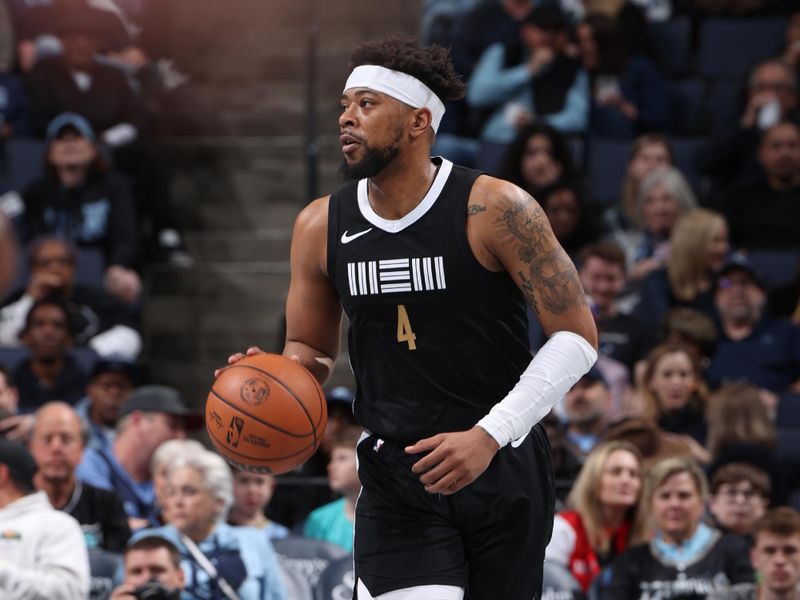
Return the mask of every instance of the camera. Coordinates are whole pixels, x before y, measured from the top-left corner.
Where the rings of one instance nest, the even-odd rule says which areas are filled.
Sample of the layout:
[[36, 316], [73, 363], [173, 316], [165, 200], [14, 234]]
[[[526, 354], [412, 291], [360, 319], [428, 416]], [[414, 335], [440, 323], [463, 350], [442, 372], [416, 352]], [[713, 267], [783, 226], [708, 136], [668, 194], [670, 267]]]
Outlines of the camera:
[[152, 580], [138, 587], [133, 591], [133, 595], [139, 600], [180, 600], [180, 590], [176, 589], [169, 589], [156, 580]]

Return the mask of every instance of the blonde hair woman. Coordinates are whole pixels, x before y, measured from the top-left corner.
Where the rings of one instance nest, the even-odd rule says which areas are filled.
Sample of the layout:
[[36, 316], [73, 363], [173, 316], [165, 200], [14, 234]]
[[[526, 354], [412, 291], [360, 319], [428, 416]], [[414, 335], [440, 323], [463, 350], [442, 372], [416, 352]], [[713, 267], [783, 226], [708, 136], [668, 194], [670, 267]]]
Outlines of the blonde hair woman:
[[597, 446], [588, 456], [567, 500], [570, 509], [561, 512], [555, 517], [553, 535], [546, 551], [546, 559], [569, 570], [584, 590], [588, 590], [594, 579], [611, 560], [626, 549], [629, 544], [643, 542], [645, 534], [644, 516], [640, 506], [643, 489], [643, 475], [642, 458], [638, 449], [628, 442], [614, 441]]
[[669, 309], [676, 306], [683, 306], [696, 309], [708, 315], [715, 314], [712, 289], [714, 274], [723, 266], [729, 251], [727, 223], [721, 214], [705, 209], [699, 208], [688, 211], [675, 224], [670, 235], [670, 257], [666, 267], [652, 272], [643, 281], [640, 301], [637, 311], [639, 317], [649, 323], [659, 323]]
[[736, 536], [726, 535], [702, 522], [708, 495], [708, 486], [704, 473], [690, 458], [668, 458], [656, 464], [649, 473], [645, 495], [645, 505], [652, 518], [652, 538], [649, 543], [632, 546], [614, 562], [612, 582], [602, 597], [628, 599], [661, 597], [665, 598], [704, 599], [709, 593], [726, 589], [730, 584], [753, 582], [753, 570], [750, 564], [747, 542]]

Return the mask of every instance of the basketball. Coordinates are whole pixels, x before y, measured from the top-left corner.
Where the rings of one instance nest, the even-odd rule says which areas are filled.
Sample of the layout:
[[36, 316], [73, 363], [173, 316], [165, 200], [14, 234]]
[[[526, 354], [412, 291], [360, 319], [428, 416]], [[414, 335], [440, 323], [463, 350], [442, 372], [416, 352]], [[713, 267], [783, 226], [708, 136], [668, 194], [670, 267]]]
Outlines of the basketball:
[[265, 474], [278, 474], [288, 472], [311, 457], [320, 444], [327, 421], [327, 408], [324, 394], [315, 377], [299, 363], [285, 356], [262, 353], [242, 359], [224, 370], [214, 382], [207, 398], [205, 417], [207, 431], [216, 449], [233, 467], [246, 471]]

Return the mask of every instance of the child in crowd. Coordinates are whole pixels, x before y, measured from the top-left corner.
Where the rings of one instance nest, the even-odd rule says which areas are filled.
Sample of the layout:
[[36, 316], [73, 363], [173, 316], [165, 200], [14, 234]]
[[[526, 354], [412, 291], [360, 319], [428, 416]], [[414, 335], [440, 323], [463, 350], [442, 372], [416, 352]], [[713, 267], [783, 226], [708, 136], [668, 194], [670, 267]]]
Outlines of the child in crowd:
[[250, 526], [264, 531], [270, 540], [285, 538], [289, 536], [289, 530], [284, 526], [268, 519], [265, 514], [265, 510], [273, 495], [277, 481], [273, 475], [253, 473], [234, 469], [233, 480], [233, 504], [228, 515], [228, 524], [238, 526]]

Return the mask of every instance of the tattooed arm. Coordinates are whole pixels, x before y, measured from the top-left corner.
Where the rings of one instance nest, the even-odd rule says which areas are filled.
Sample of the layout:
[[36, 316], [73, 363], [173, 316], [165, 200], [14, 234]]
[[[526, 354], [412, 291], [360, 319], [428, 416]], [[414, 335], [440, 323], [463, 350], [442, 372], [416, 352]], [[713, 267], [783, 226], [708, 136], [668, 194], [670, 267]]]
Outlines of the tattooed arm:
[[596, 348], [597, 344], [596, 328], [574, 265], [555, 237], [543, 209], [532, 197], [516, 186], [500, 180], [484, 177], [478, 180], [478, 192], [482, 193], [487, 209], [482, 225], [476, 232], [487, 252], [486, 261], [491, 261], [490, 268], [503, 269], [509, 273], [537, 315], [547, 336], [559, 331], [569, 331], [580, 335]]

